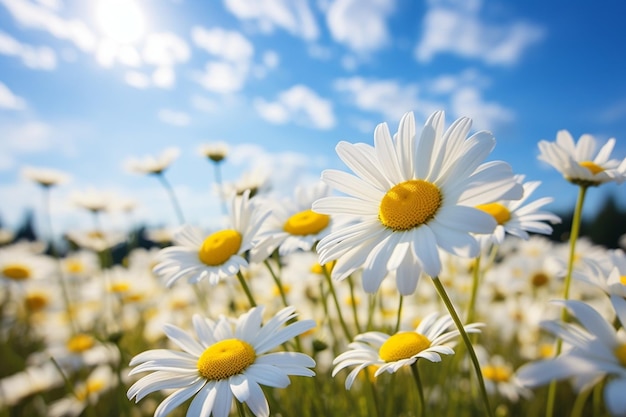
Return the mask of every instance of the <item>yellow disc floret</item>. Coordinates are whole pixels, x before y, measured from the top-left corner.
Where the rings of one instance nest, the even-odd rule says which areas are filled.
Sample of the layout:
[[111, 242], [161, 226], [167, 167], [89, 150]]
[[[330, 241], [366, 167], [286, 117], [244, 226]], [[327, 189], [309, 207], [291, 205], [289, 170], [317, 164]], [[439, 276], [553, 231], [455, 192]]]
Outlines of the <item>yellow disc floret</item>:
[[43, 310], [49, 303], [49, 298], [46, 293], [38, 292], [33, 292], [26, 295], [24, 299], [24, 302], [27, 309], [32, 312], [39, 311]]
[[594, 175], [604, 171], [604, 168], [591, 161], [583, 161], [579, 163], [579, 165], [587, 169]]
[[284, 224], [283, 229], [286, 232], [293, 235], [302, 236], [310, 235], [319, 233], [327, 227], [330, 221], [330, 217], [328, 215], [317, 213], [309, 209], [292, 215]]
[[415, 355], [430, 347], [431, 341], [425, 336], [416, 332], [400, 332], [392, 336], [379, 348], [379, 357], [386, 362], [391, 362], [410, 358]]
[[427, 181], [417, 179], [403, 182], [394, 186], [386, 193], [381, 202], [379, 208], [379, 218], [382, 224], [396, 231], [409, 230], [427, 222], [432, 219], [441, 205], [442, 201], [441, 192], [437, 186]]
[[621, 284], [626, 286], [626, 275], [622, 275], [620, 278], [620, 282]]
[[15, 281], [22, 281], [27, 279], [31, 277], [31, 270], [26, 265], [20, 264], [7, 264], [2, 270], [3, 275], [8, 278]]
[[475, 207], [493, 216], [499, 225], [503, 225], [509, 221], [511, 216], [510, 212], [507, 207], [499, 203], [491, 203], [487, 204], [482, 204]]
[[212, 234], [205, 239], [198, 253], [199, 259], [205, 264], [211, 266], [217, 266], [224, 263], [233, 255], [237, 254], [241, 246], [242, 240], [242, 236], [238, 231], [231, 229], [225, 229]]
[[500, 365], [487, 365], [482, 368], [482, 373], [484, 378], [496, 382], [506, 382], [510, 380], [511, 375], [511, 371], [507, 367]]
[[87, 334], [80, 333], [71, 337], [68, 341], [66, 345], [68, 350], [73, 353], [80, 353], [88, 350], [94, 346], [95, 342], [94, 338]]
[[620, 345], [614, 350], [614, 353], [616, 357], [621, 364], [622, 366], [626, 367], [626, 343], [624, 343]]
[[198, 359], [197, 366], [200, 375], [209, 380], [220, 380], [225, 379], [242, 372], [256, 360], [256, 354], [253, 347], [246, 342], [238, 339], [227, 339], [216, 343], [207, 348]]

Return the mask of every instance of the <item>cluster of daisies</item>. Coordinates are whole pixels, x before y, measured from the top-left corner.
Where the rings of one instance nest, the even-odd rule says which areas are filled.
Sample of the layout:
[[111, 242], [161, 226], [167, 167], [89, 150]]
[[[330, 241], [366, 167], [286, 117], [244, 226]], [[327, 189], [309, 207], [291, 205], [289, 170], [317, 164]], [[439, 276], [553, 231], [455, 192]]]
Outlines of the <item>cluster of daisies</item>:
[[[446, 127], [444, 112], [435, 112], [418, 131], [412, 112], [403, 116], [394, 134], [384, 122], [375, 129], [373, 144], [339, 142], [335, 150], [350, 171], [324, 170], [319, 184], [295, 189], [293, 196], [279, 199], [264, 192], [263, 181], [219, 188], [227, 224], [208, 232], [185, 222], [179, 202], [164, 173], [177, 156], [176, 150], [128, 163], [131, 170], [157, 177], [170, 197], [180, 226], [171, 233], [151, 230], [152, 249], [139, 248], [130, 236], [102, 229], [100, 218], [111, 199], [86, 194], [77, 203], [94, 214], [95, 228], [88, 233], [67, 233], [70, 248], [60, 255], [43, 243], [12, 242], [9, 232], [0, 249], [0, 276], [2, 280], [2, 344], [24, 362], [15, 369], [3, 368], [0, 383], [0, 409], [19, 407], [41, 415], [72, 416], [96, 414], [107, 402], [109, 415], [200, 416], [290, 415], [297, 406], [304, 415], [351, 412], [355, 415], [428, 415], [456, 406], [459, 415], [495, 415], [496, 406], [509, 412], [532, 410], [525, 404], [554, 403], [554, 394], [538, 393], [539, 386], [561, 384], [579, 394], [572, 407], [578, 414], [588, 409], [614, 416], [626, 415], [626, 300], [626, 256], [623, 250], [598, 247], [572, 232], [570, 242], [556, 243], [545, 237], [561, 219], [544, 208], [553, 198], [532, 198], [540, 183], [528, 180], [504, 161], [487, 161], [496, 141], [488, 131], [470, 134], [472, 120], [462, 117]], [[611, 159], [614, 139], [600, 147], [593, 137], [585, 134], [576, 143], [568, 132], [560, 131], [555, 142], [539, 142], [540, 158], [581, 190], [573, 222], [579, 225], [586, 189], [626, 179], [626, 160]], [[30, 168], [25, 174], [48, 192], [64, 180], [60, 173]], [[200, 152], [214, 164], [217, 182], [228, 149], [221, 144], [203, 147]], [[122, 244], [129, 254], [122, 263], [112, 262], [112, 252]], [[336, 394], [335, 383], [345, 388], [345, 402], [314, 393]], [[602, 389], [603, 401], [586, 402], [587, 393]], [[30, 340], [33, 352], [18, 351], [19, 339]], [[394, 386], [396, 376], [413, 382]], [[458, 392], [455, 402], [443, 397]]]

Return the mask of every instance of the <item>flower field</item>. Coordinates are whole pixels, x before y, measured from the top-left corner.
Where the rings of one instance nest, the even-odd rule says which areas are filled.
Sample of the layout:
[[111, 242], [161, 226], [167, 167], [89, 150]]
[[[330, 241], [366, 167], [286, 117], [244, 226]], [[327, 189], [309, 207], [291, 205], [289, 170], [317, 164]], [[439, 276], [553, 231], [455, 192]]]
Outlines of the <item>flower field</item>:
[[[566, 131], [558, 132], [555, 142], [539, 141], [539, 158], [563, 174], [563, 186], [579, 189], [568, 242], [558, 242], [548, 239], [560, 218], [544, 208], [554, 199], [532, 196], [542, 184], [512, 170], [507, 162], [489, 160], [496, 138], [484, 130], [470, 135], [471, 119], [446, 120], [443, 112], [434, 112], [421, 127], [408, 112], [393, 131], [384, 122], [375, 129], [373, 144], [339, 142], [335, 149], [346, 169], [322, 171], [320, 184], [303, 185], [281, 200], [272, 197], [251, 179], [229, 188], [221, 184], [220, 167], [229, 157], [225, 144], [204, 145], [201, 152], [214, 167], [221, 199], [216, 200], [229, 222], [211, 231], [186, 222], [166, 170], [178, 157], [173, 151], [131, 164], [134, 172], [157, 178], [170, 199], [178, 226], [172, 233], [146, 229], [142, 246], [136, 231], [105, 230], [100, 224], [107, 211], [107, 201], [90, 194], [76, 203], [95, 217], [93, 230], [64, 232], [66, 245], [15, 241], [8, 230], [0, 242], [0, 416], [347, 416], [554, 416], [626, 416], [626, 255], [623, 249], [607, 249], [579, 236], [588, 190], [626, 180], [626, 161], [613, 155], [614, 138], [602, 144], [588, 134], [576, 140]], [[65, 173], [42, 168], [28, 168], [23, 175], [40, 185], [45, 201], [64, 183]], [[49, 231], [55, 229], [49, 206], [43, 206]]]

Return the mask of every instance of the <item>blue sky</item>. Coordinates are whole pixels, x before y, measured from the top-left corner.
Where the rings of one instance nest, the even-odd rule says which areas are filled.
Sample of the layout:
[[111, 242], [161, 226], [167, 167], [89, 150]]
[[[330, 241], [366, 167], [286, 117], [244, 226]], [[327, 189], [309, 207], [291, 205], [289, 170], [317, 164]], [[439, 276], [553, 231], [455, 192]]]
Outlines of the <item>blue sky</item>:
[[[34, 187], [19, 175], [23, 165], [60, 169], [72, 175], [72, 181], [54, 190], [53, 214], [63, 229], [91, 227], [90, 217], [69, 203], [72, 194], [93, 188], [137, 201], [135, 220], [161, 226], [176, 223], [164, 191], [155, 179], [130, 173], [123, 167], [128, 158], [155, 155], [174, 145], [182, 152], [166, 174], [176, 190], [188, 222], [211, 227], [219, 216], [212, 166], [196, 152], [200, 143], [228, 142], [230, 154], [222, 169], [225, 182], [236, 181], [245, 172], [260, 167], [270, 172], [274, 193], [290, 195], [296, 185], [317, 181], [323, 168], [343, 168], [333, 149], [340, 140], [372, 143], [374, 125], [387, 121], [393, 131], [403, 112], [414, 111], [419, 126], [432, 111], [445, 109], [448, 123], [459, 116], [470, 116], [476, 129], [492, 130], [498, 143], [490, 159], [509, 161], [515, 172], [544, 183], [535, 195], [556, 197], [552, 210], [568, 210], [574, 203], [578, 190], [536, 159], [538, 140], [553, 140], [560, 129], [568, 129], [575, 138], [590, 132], [603, 143], [612, 136], [618, 140], [613, 156], [622, 160], [626, 155], [626, 56], [624, 52], [626, 4], [618, 0], [592, 1], [369, 0], [0, 0], [0, 219], [6, 227], [20, 223], [25, 208], [39, 209], [41, 200]], [[606, 193], [613, 193], [626, 205], [626, 192], [613, 184], [591, 191], [586, 211], [591, 214]], [[128, 220], [112, 214], [106, 220], [111, 227], [124, 227]]]

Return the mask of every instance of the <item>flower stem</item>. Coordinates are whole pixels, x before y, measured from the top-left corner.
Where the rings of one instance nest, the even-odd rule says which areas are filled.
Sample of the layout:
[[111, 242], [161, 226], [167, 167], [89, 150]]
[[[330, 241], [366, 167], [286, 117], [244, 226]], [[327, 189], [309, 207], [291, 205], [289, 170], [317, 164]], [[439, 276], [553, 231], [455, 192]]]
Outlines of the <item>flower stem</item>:
[[474, 350], [470, 339], [446, 291], [438, 277], [432, 277], [432, 281], [441, 299], [444, 303], [461, 336], [472, 361], [479, 384], [483, 402], [489, 417], [494, 417], [489, 401], [488, 395], [485, 386], [484, 380], [478, 359]]
[[349, 330], [343, 317], [341, 309], [334, 286], [330, 274], [326, 267], [322, 267], [323, 272], [326, 280], [337, 311], [337, 315], [341, 326], [344, 333], [348, 341], [352, 341], [352, 336]]
[[222, 213], [225, 217], [228, 213], [228, 210], [224, 196], [221, 171], [220, 163], [214, 163], [215, 171], [215, 179], [217, 186], [221, 205]]
[[176, 213], [177, 218], [180, 225], [183, 225], [185, 222], [184, 216], [181, 208], [171, 185], [167, 180], [162, 172], [155, 174], [166, 190]]
[[418, 364], [418, 360], [411, 365], [411, 369], [416, 385], [418, 391], [419, 403], [420, 408], [417, 417], [424, 417], [425, 413], [425, 402], [423, 388], [420, 377], [419, 373]]
[[[563, 298], [568, 301], [572, 277], [574, 264], [576, 244], [578, 239], [582, 217], [582, 210], [587, 188], [587, 186], [581, 185], [579, 188], [579, 192], [572, 221], [569, 243], [569, 256], [566, 275], [565, 277]], [[552, 417], [554, 414], [554, 410], [556, 395], [556, 390], [557, 380], [552, 380], [549, 386], [547, 402], [546, 403], [546, 417]], [[558, 339], [556, 345], [555, 356], [560, 355], [562, 348], [562, 340]], [[562, 320], [566, 322], [567, 316], [567, 309], [563, 307], [561, 315]]]
[[351, 306], [354, 319], [354, 323], [358, 334], [359, 333], [361, 332], [361, 328], [359, 323], [357, 307], [357, 300], [355, 296], [354, 289], [354, 283], [351, 275], [347, 277], [347, 279], [349, 286], [351, 301]]
[[282, 301], [284, 306], [287, 308], [288, 304], [285, 292], [284, 293], [284, 288], [280, 279], [276, 274], [270, 264], [268, 260], [265, 260], [264, 263], [271, 275], [277, 287]]
[[241, 271], [238, 271], [237, 274], [238, 279], [251, 305], [251, 307], [256, 307], [257, 305], [255, 301], [243, 275], [242, 275]]
[[402, 317], [403, 302], [404, 298], [401, 294], [399, 297], [399, 302], [398, 306], [396, 324], [395, 323], [394, 333], [396, 333], [399, 331], [401, 323], [401, 315]]
[[481, 260], [481, 255], [478, 255], [474, 261], [472, 277], [472, 285], [471, 294], [467, 310], [466, 318], [466, 322], [470, 323], [474, 320], [476, 299], [480, 280], [481, 276], [480, 270]]

